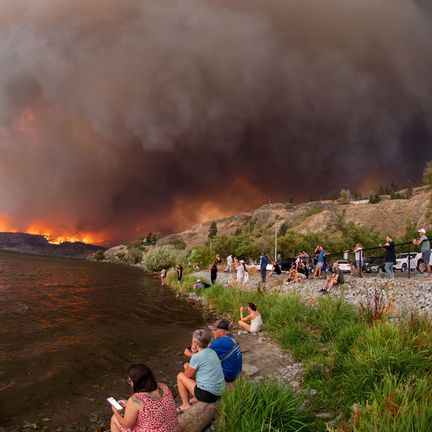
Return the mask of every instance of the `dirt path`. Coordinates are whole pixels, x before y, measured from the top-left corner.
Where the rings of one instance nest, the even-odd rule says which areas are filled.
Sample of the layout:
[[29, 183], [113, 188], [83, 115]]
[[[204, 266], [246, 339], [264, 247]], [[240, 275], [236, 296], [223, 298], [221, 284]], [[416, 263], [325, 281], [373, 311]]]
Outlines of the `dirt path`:
[[270, 340], [265, 334], [261, 333], [257, 335], [239, 335], [234, 332], [235, 337], [242, 347], [243, 357], [243, 372], [255, 380], [261, 380], [267, 378], [274, 378], [281, 382], [289, 384], [295, 391], [299, 390], [302, 382], [301, 378], [303, 371], [303, 364], [294, 361], [292, 357], [275, 343]]

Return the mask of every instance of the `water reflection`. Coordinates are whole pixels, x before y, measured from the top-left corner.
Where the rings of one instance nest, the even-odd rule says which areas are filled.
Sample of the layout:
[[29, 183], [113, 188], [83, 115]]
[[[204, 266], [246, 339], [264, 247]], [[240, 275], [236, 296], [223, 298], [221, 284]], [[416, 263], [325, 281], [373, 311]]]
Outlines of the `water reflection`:
[[[140, 361], [148, 363], [158, 375], [172, 381], [183, 363], [182, 350], [189, 342], [191, 330], [203, 324], [198, 311], [188, 304], [176, 299], [174, 295], [138, 269], [124, 266], [90, 263], [82, 261], [46, 258], [0, 252], [0, 406], [0, 417], [8, 425], [22, 425], [25, 420], [32, 422], [42, 413], [52, 419], [52, 426], [81, 422], [86, 424], [89, 412], [106, 412], [105, 399], [107, 391], [122, 396], [127, 389], [121, 379], [130, 363]], [[55, 411], [62, 413], [55, 419]], [[92, 399], [91, 407], [88, 406], [88, 399]]]

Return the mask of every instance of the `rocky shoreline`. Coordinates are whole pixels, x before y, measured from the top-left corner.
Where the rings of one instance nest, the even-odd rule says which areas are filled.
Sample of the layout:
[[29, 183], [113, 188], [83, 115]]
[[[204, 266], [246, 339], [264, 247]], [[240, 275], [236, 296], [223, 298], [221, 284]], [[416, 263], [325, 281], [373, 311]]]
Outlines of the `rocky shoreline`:
[[[390, 317], [403, 315], [415, 310], [424, 315], [432, 316], [432, 278], [424, 274], [412, 274], [410, 278], [405, 275], [388, 280], [384, 277], [376, 276], [368, 276], [361, 279], [355, 276], [345, 275], [345, 283], [338, 287], [334, 287], [329, 295], [342, 298], [347, 302], [358, 307], [365, 306], [369, 303], [374, 302], [375, 290], [379, 291], [385, 304], [386, 312]], [[323, 285], [323, 280], [312, 278], [300, 283], [286, 285], [284, 282], [286, 275], [274, 276], [267, 280], [265, 291], [270, 291], [284, 293], [297, 293], [307, 304], [314, 304], [323, 294], [319, 292]], [[260, 285], [260, 276], [251, 274], [246, 290], [255, 291]], [[216, 283], [226, 284], [232, 280], [233, 274], [219, 272]], [[194, 277], [204, 280], [209, 280], [209, 272], [200, 271], [193, 273]]]

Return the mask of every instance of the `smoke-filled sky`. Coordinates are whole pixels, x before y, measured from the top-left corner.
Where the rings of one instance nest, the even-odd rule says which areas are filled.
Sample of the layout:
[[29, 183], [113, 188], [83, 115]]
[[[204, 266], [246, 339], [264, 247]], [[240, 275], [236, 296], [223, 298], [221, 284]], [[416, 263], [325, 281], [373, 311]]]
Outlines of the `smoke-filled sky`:
[[329, 190], [345, 188], [367, 192], [393, 180], [402, 188], [408, 181], [419, 182], [424, 163], [432, 158], [432, 12], [427, 1], [407, 0], [1, 0], [0, 9], [0, 228], [84, 236], [94, 241], [113, 242], [153, 231], [174, 232], [204, 219], [248, 209], [269, 201], [326, 197]]

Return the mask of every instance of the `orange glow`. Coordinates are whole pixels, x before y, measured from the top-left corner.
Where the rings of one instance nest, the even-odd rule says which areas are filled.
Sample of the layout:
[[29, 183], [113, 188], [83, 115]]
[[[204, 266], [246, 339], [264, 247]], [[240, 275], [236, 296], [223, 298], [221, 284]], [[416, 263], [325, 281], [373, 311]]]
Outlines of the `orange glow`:
[[35, 129], [35, 123], [36, 119], [35, 116], [32, 111], [28, 110], [24, 110], [19, 119], [18, 126], [19, 131], [23, 134], [26, 135], [30, 136], [34, 141], [37, 141], [37, 135]]
[[364, 195], [368, 194], [372, 191], [377, 192], [379, 188], [380, 184], [384, 184], [386, 182], [385, 180], [380, 173], [369, 173], [367, 176], [362, 179], [358, 186], [358, 190]]
[[174, 231], [188, 229], [194, 224], [200, 224], [212, 220], [218, 219], [232, 215], [242, 211], [248, 211], [264, 203], [267, 200], [264, 194], [244, 177], [239, 177], [226, 184], [221, 184], [216, 191], [209, 190], [208, 195], [214, 197], [214, 200], [205, 199], [201, 196], [194, 198], [176, 198], [169, 220], [171, 226]]
[[60, 232], [49, 227], [45, 224], [40, 222], [34, 222], [26, 226], [19, 226], [13, 223], [11, 217], [0, 213], [0, 232], [21, 232], [38, 235], [43, 235], [51, 244], [60, 244], [64, 242], [80, 242], [94, 244], [104, 244], [109, 235], [106, 232], [94, 233], [77, 230], [72, 230], [69, 232]]
[[25, 232], [29, 234], [34, 234], [43, 235], [50, 243], [55, 244], [60, 244], [64, 242], [78, 242], [94, 244], [100, 244], [104, 242], [105, 237], [103, 235], [87, 232], [80, 231], [76, 231], [69, 233], [60, 233], [43, 225], [43, 224], [34, 223], [26, 228]]

